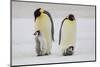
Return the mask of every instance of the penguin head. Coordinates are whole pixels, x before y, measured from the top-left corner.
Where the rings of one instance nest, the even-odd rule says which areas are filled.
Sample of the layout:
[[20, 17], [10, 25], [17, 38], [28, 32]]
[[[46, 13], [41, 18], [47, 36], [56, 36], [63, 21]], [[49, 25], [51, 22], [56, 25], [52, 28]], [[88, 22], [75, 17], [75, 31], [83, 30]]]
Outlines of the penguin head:
[[68, 19], [71, 21], [75, 20], [75, 18], [73, 14], [69, 14]]
[[39, 36], [40, 35], [40, 31], [39, 30], [34, 33], [35, 36]]
[[41, 15], [43, 13], [44, 13], [45, 10], [41, 9], [43, 8], [40, 8], [36, 9], [34, 13], [35, 19]]

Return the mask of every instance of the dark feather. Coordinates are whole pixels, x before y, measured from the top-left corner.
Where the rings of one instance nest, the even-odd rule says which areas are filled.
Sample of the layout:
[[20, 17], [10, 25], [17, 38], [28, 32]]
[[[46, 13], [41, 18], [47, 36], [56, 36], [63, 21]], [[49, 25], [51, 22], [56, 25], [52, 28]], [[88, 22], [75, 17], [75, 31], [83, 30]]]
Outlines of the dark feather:
[[35, 19], [41, 15], [40, 10], [42, 8], [39, 8], [35, 10], [34, 13], [35, 20], [37, 20]]
[[65, 20], [69, 18], [66, 18], [62, 21], [59, 33], [59, 44], [60, 46], [61, 38], [62, 27]]

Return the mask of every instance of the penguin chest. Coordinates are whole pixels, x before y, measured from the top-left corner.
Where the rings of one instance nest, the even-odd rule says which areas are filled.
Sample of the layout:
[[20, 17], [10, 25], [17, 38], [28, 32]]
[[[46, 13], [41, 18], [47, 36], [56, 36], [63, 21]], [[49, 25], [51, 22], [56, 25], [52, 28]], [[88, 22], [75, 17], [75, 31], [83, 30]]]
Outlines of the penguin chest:
[[51, 22], [48, 16], [41, 16], [38, 18], [37, 19], [35, 24], [37, 25], [35, 25], [37, 30], [40, 30], [43, 34], [47, 41], [48, 40], [51, 38]]
[[74, 43], [75, 42], [76, 32], [76, 23], [75, 22], [65, 21], [63, 24], [61, 34], [62, 32], [61, 37], [61, 43], [65, 44], [67, 43], [71, 44], [69, 43]]

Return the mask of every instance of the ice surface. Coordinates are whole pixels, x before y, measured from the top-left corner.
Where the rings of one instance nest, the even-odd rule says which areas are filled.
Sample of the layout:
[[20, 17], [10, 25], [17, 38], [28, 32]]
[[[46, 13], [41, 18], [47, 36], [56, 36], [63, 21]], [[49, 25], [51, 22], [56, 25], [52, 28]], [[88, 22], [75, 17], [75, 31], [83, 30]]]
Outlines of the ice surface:
[[53, 63], [66, 62], [83, 61], [90, 61], [95, 60], [95, 19], [91, 18], [77, 18], [77, 36], [75, 48], [75, 52], [73, 56], [62, 56], [60, 51], [59, 50], [58, 40], [59, 38], [59, 31], [62, 19], [61, 17], [61, 19], [57, 18], [54, 18], [54, 28], [55, 34], [54, 32], [55, 38], [55, 42], [53, 42], [52, 49], [52, 54], [48, 56], [43, 56], [37, 57], [35, 52], [35, 48], [34, 37], [32, 34], [34, 33], [34, 19], [32, 18], [13, 18], [12, 21], [12, 64], [15, 65], [21, 65], [34, 64], [38, 64]]

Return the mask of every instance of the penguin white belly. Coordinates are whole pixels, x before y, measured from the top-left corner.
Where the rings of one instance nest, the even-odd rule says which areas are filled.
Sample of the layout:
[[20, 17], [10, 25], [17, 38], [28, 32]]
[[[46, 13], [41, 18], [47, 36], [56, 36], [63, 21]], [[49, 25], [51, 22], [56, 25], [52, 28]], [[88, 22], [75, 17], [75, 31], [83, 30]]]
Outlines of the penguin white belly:
[[37, 55], [37, 56], [41, 56], [45, 54], [46, 53], [46, 49], [44, 48], [47, 48], [47, 45], [45, 40], [41, 32], [40, 35], [35, 36], [35, 43], [36, 43], [35, 47]]
[[47, 45], [44, 37], [43, 36], [42, 34], [39, 38], [40, 43], [40, 47], [42, 54], [42, 55], [46, 53], [46, 51]]
[[36, 30], [40, 30], [43, 34], [47, 42], [47, 43], [51, 42], [52, 38], [51, 33], [51, 23], [50, 19], [47, 15], [43, 15], [39, 17], [38, 17], [36, 21], [36, 25], [34, 26], [36, 26]]
[[70, 46], [74, 46], [75, 45], [76, 37], [76, 22], [75, 21], [73, 22], [66, 20], [65, 20], [62, 27], [61, 34], [61, 41], [60, 46], [62, 50], [63, 51]]

